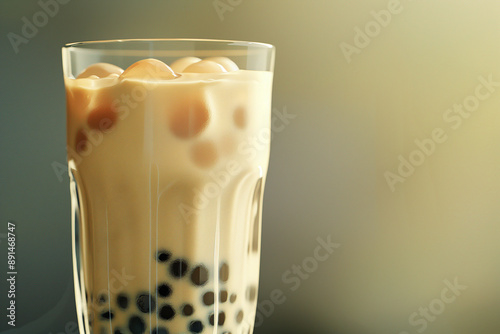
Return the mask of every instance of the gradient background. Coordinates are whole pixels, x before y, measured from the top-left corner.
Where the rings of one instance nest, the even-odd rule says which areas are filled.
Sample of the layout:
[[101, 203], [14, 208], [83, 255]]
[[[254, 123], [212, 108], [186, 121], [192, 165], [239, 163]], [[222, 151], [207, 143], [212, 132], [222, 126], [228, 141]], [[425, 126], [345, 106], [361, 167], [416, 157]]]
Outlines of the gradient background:
[[[260, 303], [269, 299], [272, 290], [281, 289], [287, 300], [275, 308], [254, 332], [258, 334], [297, 333], [336, 334], [415, 334], [419, 328], [408, 323], [409, 315], [440, 297], [445, 280], [457, 279], [468, 288], [434, 320], [428, 322], [427, 334], [500, 334], [500, 247], [498, 241], [500, 226], [498, 163], [500, 152], [494, 145], [498, 139], [500, 93], [480, 105], [481, 115], [466, 125], [471, 128], [456, 134], [459, 139], [435, 154], [443, 162], [434, 168], [441, 172], [450, 160], [449, 171], [464, 169], [451, 184], [462, 185], [450, 193], [421, 188], [421, 199], [404, 190], [388, 197], [383, 178], [383, 166], [396, 162], [398, 154], [407, 154], [413, 147], [404, 140], [406, 132], [422, 137], [439, 124], [442, 112], [474, 92], [479, 76], [500, 78], [500, 2], [492, 0], [401, 0], [402, 11], [348, 62], [340, 49], [341, 42], [353, 44], [355, 30], [374, 20], [371, 12], [388, 8], [388, 0], [243, 0], [220, 19], [211, 0], [124, 0], [118, 1], [70, 0], [16, 54], [6, 36], [10, 31], [20, 35], [24, 17], [31, 19], [41, 8], [36, 1], [0, 0], [0, 311], [0, 333], [74, 333], [75, 316], [72, 281], [69, 181], [66, 175], [61, 183], [50, 165], [55, 161], [65, 163], [65, 103], [60, 49], [66, 42], [122, 38], [209, 38], [257, 41], [274, 44], [277, 49], [273, 99], [273, 107], [297, 116], [274, 137], [264, 205]], [[5, 318], [6, 296], [6, 221], [17, 222], [17, 328], [11, 331]], [[320, 239], [329, 238], [342, 246], [303, 279], [295, 292], [282, 277], [288, 270], [312, 257]], [[429, 210], [425, 197], [442, 204], [452, 193], [463, 194], [446, 214], [460, 218], [441, 220], [443, 212]], [[478, 145], [470, 141], [483, 125], [490, 124]], [[432, 185], [431, 178], [414, 177], [413, 183]], [[460, 181], [465, 177], [471, 180], [468, 188]], [[433, 169], [431, 161], [422, 168]]]

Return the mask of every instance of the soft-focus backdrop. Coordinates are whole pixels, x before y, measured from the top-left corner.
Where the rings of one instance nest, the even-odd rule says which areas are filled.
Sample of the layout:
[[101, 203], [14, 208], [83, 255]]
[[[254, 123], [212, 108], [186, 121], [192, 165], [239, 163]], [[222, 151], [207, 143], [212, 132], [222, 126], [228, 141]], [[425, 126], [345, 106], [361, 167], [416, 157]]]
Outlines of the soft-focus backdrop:
[[[330, 334], [500, 334], [500, 245], [499, 174], [500, 148], [500, 91], [500, 2], [493, 0], [144, 0], [56, 0], [16, 0], [1, 0], [0, 7], [0, 279], [0, 332], [16, 334], [75, 333], [75, 313], [72, 281], [69, 179], [59, 168], [65, 161], [65, 99], [61, 66], [61, 47], [67, 42], [123, 38], [211, 38], [256, 41], [274, 44], [277, 49], [273, 102], [275, 112], [289, 115], [282, 129], [274, 133], [270, 167], [265, 195], [262, 264], [256, 334], [299, 333]], [[7, 221], [15, 222], [17, 239], [16, 328], [7, 325]]]

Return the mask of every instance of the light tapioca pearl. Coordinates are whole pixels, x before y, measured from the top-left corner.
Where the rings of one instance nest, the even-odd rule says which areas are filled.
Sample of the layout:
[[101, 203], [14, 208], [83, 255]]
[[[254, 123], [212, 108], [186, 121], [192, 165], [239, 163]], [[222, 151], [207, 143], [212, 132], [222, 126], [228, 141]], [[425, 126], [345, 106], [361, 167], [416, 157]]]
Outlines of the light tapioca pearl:
[[184, 139], [192, 138], [200, 134], [208, 124], [210, 118], [210, 114], [205, 102], [198, 98], [189, 98], [189, 97], [183, 100], [184, 103], [180, 104], [169, 116], [169, 127], [173, 134], [178, 137]]
[[236, 316], [236, 321], [239, 325], [243, 320], [244, 316], [244, 314], [243, 310], [242, 310], [238, 311], [238, 312]]
[[236, 108], [233, 114], [233, 120], [236, 127], [240, 129], [244, 129], [246, 127], [247, 121], [247, 114], [245, 108], [240, 106], [241, 107]]
[[125, 79], [130, 79], [157, 80], [169, 80], [177, 78], [179, 75], [174, 72], [170, 67], [163, 62], [159, 60], [150, 58], [141, 60], [131, 65], [121, 74], [120, 78]]
[[118, 115], [114, 108], [110, 105], [103, 104], [105, 105], [100, 105], [93, 109], [88, 115], [87, 119], [87, 123], [90, 128], [95, 130], [99, 130], [105, 132], [112, 128], [117, 121]]
[[234, 304], [235, 303], [237, 299], [237, 295], [235, 294], [231, 294], [230, 299], [230, 303]]
[[209, 276], [208, 270], [207, 270], [205, 266], [201, 265], [198, 265], [198, 266], [194, 268], [191, 274], [191, 280], [195, 286], [202, 286], [206, 284], [208, 280]]
[[173, 71], [177, 73], [181, 73], [182, 72], [189, 66], [200, 61], [201, 61], [201, 59], [196, 57], [185, 57], [177, 60], [173, 62], [170, 66]]
[[182, 306], [182, 310], [181, 311], [182, 315], [186, 316], [190, 316], [194, 313], [194, 309], [192, 305], [190, 304], [186, 304]]
[[239, 67], [230, 59], [226, 57], [211, 57], [203, 59], [206, 61], [212, 61], [217, 63], [224, 67], [224, 69], [228, 72], [235, 71], [239, 70]]
[[97, 63], [92, 65], [91, 65], [85, 69], [82, 73], [77, 76], [77, 79], [88, 78], [95, 76], [98, 78], [104, 78], [112, 74], [117, 74], [119, 75], [123, 73], [123, 69], [115, 65], [107, 63]]
[[193, 145], [191, 149], [191, 157], [193, 161], [198, 167], [203, 168], [208, 168], [214, 166], [218, 159], [218, 154], [217, 149], [214, 143], [209, 140], [199, 142]]
[[228, 299], [228, 292], [224, 290], [223, 290], [221, 291], [220, 292], [220, 296], [219, 298], [221, 303], [225, 303]]
[[190, 65], [184, 69], [183, 73], [224, 73], [228, 71], [220, 64], [216, 62], [206, 60], [202, 60], [202, 61], [197, 62]]
[[76, 152], [80, 154], [84, 154], [88, 152], [89, 145], [87, 136], [84, 130], [83, 129], [79, 129], [76, 134], [75, 139], [75, 148]]
[[220, 268], [219, 277], [222, 282], [227, 282], [229, 278], [229, 266], [226, 264], [228, 263], [223, 263]]
[[215, 297], [213, 292], [209, 291], [210, 292], [206, 292], [202, 297], [203, 302], [206, 306], [210, 306], [214, 304], [215, 300]]

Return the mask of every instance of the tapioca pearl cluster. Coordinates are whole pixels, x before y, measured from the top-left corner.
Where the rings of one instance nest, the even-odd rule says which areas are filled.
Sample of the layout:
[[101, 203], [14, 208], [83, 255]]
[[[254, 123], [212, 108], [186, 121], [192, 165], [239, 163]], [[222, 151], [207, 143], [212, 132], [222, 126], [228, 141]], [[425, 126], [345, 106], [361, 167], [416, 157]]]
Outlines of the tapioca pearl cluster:
[[[234, 145], [230, 145], [230, 142], [234, 141], [234, 136], [230, 135], [222, 136], [223, 142], [219, 145], [212, 139], [201, 136], [209, 126], [212, 120], [209, 109], [205, 101], [199, 96], [194, 96], [191, 98], [186, 98], [184, 103], [179, 103], [169, 114], [169, 129], [174, 136], [182, 140], [193, 140], [189, 149], [189, 155], [191, 160], [195, 166], [201, 169], [206, 169], [211, 168], [217, 164], [222, 154], [231, 154], [235, 149]], [[233, 119], [234, 128], [238, 131], [246, 127], [246, 109], [241, 106], [236, 108]]]
[[76, 130], [74, 146], [75, 151], [81, 155], [85, 155], [89, 148], [89, 136], [91, 131], [98, 131], [103, 133], [101, 134], [106, 134], [114, 127], [118, 120], [118, 113], [112, 102], [112, 98], [106, 93], [100, 92], [96, 92], [90, 108], [87, 107], [86, 119], [85, 124], [81, 124], [79, 128]]
[[[117, 120], [117, 112], [113, 106], [111, 97], [104, 94], [102, 95], [97, 91], [91, 95], [89, 89], [77, 86], [72, 86], [67, 95], [68, 103], [68, 109], [74, 114], [78, 108], [78, 113], [85, 114], [86, 120], [86, 124], [81, 126], [77, 131], [75, 138], [75, 144], [74, 148], [79, 155], [87, 152], [88, 146], [88, 137], [86, 132], [89, 130], [96, 130], [106, 132], [112, 128]], [[121, 75], [123, 71], [120, 67], [106, 63], [98, 63], [89, 66], [81, 73], [77, 77], [77, 79], [90, 80], [95, 80], [107, 78], [117, 78]]]
[[[175, 279], [179, 279], [188, 278], [193, 285], [199, 288], [203, 288], [209, 280], [210, 274], [205, 264], [198, 264], [191, 267], [186, 260], [172, 258], [171, 252], [163, 250], [159, 250], [155, 256], [157, 261], [168, 266], [170, 275]], [[188, 324], [188, 330], [192, 333], [201, 333], [206, 326], [215, 326], [215, 315], [212, 310], [216, 299], [214, 291], [202, 291], [201, 299], [203, 304], [208, 308], [208, 312], [206, 322], [202, 320], [196, 319], [191, 320]], [[235, 293], [231, 294], [226, 289], [221, 289], [218, 293], [221, 306], [226, 303], [234, 304], [237, 298]], [[228, 281], [230, 277], [230, 272], [229, 265], [225, 262], [220, 265], [219, 272], [219, 279], [221, 284], [225, 285]], [[175, 316], [176, 312], [174, 308], [169, 305], [160, 310], [160, 317], [166, 320], [170, 320]], [[184, 316], [189, 317], [194, 314], [194, 307], [190, 304], [183, 304], [180, 309], [180, 314]], [[226, 312], [220, 310], [217, 317], [217, 326], [223, 326], [226, 321]], [[242, 320], [243, 316], [241, 312]]]
[[[201, 333], [205, 329], [217, 325], [223, 330], [228, 318], [233, 317], [237, 324], [243, 323], [244, 313], [241, 307], [234, 312], [227, 312], [227, 307], [237, 302], [237, 294], [229, 293], [224, 287], [230, 279], [230, 267], [225, 261], [219, 266], [218, 271], [221, 288], [218, 292], [219, 304], [219, 311], [216, 317], [213, 308], [216, 298], [214, 291], [204, 289], [211, 277], [207, 264], [190, 265], [188, 261], [182, 258], [173, 256], [171, 252], [161, 249], [154, 254], [154, 258], [159, 264], [164, 266], [171, 279], [170, 281], [159, 281], [156, 288], [157, 298], [151, 293], [145, 291], [139, 292], [132, 296], [123, 292], [114, 297], [116, 302], [111, 301], [111, 305], [115, 305], [115, 309], [103, 308], [99, 314], [99, 321], [113, 321], [115, 312], [126, 312], [130, 314], [125, 324], [120, 324], [114, 331], [136, 334], [144, 334], [148, 327], [148, 314], [156, 313], [160, 321], [171, 321], [176, 317], [186, 318], [186, 329], [191, 333]], [[173, 286], [177, 280], [187, 280], [194, 286], [200, 289], [200, 296], [202, 303], [208, 310], [198, 310], [206, 314], [206, 318], [191, 318], [195, 312], [194, 306], [190, 303], [184, 303], [178, 306], [168, 303], [168, 298], [175, 292]], [[256, 286], [248, 286], [246, 292], [246, 300], [251, 301], [256, 299]], [[97, 303], [104, 307], [109, 305], [108, 294], [98, 294]], [[168, 330], [168, 325], [163, 327], [158, 325], [157, 330]]]
[[[99, 96], [100, 90], [96, 91], [91, 108], [87, 108], [89, 103], [89, 95], [87, 92], [84, 101], [82, 95], [78, 93], [78, 86], [74, 93], [69, 95], [68, 100], [68, 104], [83, 106], [85, 103], [86, 115], [86, 124], [81, 126], [77, 131], [75, 138], [75, 149], [77, 153], [84, 155], [87, 151], [89, 147], [87, 132], [89, 130], [101, 131], [107, 133], [118, 122], [118, 113], [113, 103], [111, 96]], [[94, 64], [85, 69], [76, 79], [93, 80], [112, 78], [121, 80], [133, 78], [138, 79], [172, 79], [178, 77], [168, 66], [159, 60], [151, 59], [144, 59], [133, 64], [124, 71], [121, 68], [111, 64], [103, 63]]]
[[[154, 256], [157, 262], [167, 267], [168, 272], [173, 280], [189, 279], [190, 283], [198, 288], [203, 288], [208, 282], [210, 278], [210, 274], [207, 265], [201, 264], [190, 265], [186, 259], [173, 257], [171, 252], [161, 249]], [[206, 322], [200, 319], [190, 319], [187, 325], [187, 329], [192, 333], [200, 333], [209, 325], [214, 326], [215, 322], [215, 315], [210, 311], [216, 299], [213, 291], [203, 291], [201, 297], [202, 301], [205, 306], [209, 308]], [[169, 304], [165, 304], [159, 308], [159, 318], [170, 322], [177, 314], [176, 308]], [[227, 263], [222, 263], [219, 269], [219, 278], [222, 284], [226, 283], [229, 279], [229, 267]], [[186, 317], [191, 317], [195, 312], [193, 304], [186, 303], [182, 305], [179, 310], [179, 315]], [[219, 292], [219, 300], [221, 304], [226, 303], [229, 299], [229, 293], [224, 289]], [[225, 314], [222, 310], [218, 316], [218, 325], [222, 327], [225, 322]], [[169, 286], [167, 290], [170, 294], [175, 293], [173, 288]], [[237, 298], [234, 297], [233, 302]]]
[[[98, 79], [116, 76], [121, 80], [130, 79], [165, 80], [175, 79], [183, 73], [219, 73], [237, 71], [238, 67], [234, 62], [225, 57], [213, 57], [202, 60], [195, 57], [186, 57], [175, 61], [170, 67], [158, 59], [147, 59], [141, 60], [131, 65], [124, 71], [115, 65], [102, 63], [91, 65], [80, 74], [76, 79]], [[169, 115], [168, 126], [172, 134], [181, 139], [193, 139], [199, 137], [206, 128], [210, 122], [210, 113], [205, 100], [200, 97], [187, 95], [184, 99], [180, 97], [174, 103], [179, 104]], [[110, 98], [94, 102], [95, 107], [87, 111], [86, 120], [86, 125], [79, 128], [76, 133], [74, 148], [76, 152], [83, 155], [89, 151], [89, 144], [87, 129], [101, 131], [105, 133], [111, 130], [118, 121], [118, 113]], [[229, 144], [223, 142], [220, 148], [213, 140], [201, 139], [203, 140], [195, 140], [190, 149], [190, 157], [194, 165], [201, 169], [212, 168], [219, 160], [221, 153], [232, 153], [235, 149]], [[233, 122], [236, 129], [243, 129], [246, 125], [246, 112], [244, 107], [240, 106], [233, 113]], [[88, 105], [88, 96], [84, 97], [77, 94], [72, 94], [68, 100], [82, 99], [86, 102], [70, 102]], [[232, 141], [230, 136], [225, 138], [224, 142]]]
[[[170, 114], [169, 121], [169, 126], [172, 133], [177, 137], [181, 139], [193, 139], [201, 136], [202, 132], [207, 128], [211, 120], [210, 112], [206, 102], [202, 97], [192, 96], [188, 96], [185, 101]], [[227, 57], [213, 57], [202, 59], [195, 57], [184, 57], [171, 64], [171, 68], [176, 72], [181, 73], [221, 73], [235, 71], [239, 69], [237, 65]], [[221, 153], [232, 153], [234, 150], [231, 145], [225, 142], [235, 140], [230, 136], [226, 137], [220, 147], [211, 139], [200, 139], [195, 141], [190, 148], [190, 157], [195, 166], [201, 169], [207, 169], [213, 167], [219, 160]], [[244, 107], [238, 107], [234, 114], [234, 123], [236, 128], [243, 129], [246, 125], [246, 113]]]
[[212, 117], [207, 102], [201, 93], [187, 93], [183, 96], [179, 96], [176, 100], [171, 102], [167, 116], [168, 125], [168, 129], [173, 136], [183, 141], [189, 141], [188, 156], [192, 163], [197, 167], [201, 169], [210, 168], [216, 164], [219, 159], [220, 150], [212, 139], [204, 138], [203, 134], [212, 122]]

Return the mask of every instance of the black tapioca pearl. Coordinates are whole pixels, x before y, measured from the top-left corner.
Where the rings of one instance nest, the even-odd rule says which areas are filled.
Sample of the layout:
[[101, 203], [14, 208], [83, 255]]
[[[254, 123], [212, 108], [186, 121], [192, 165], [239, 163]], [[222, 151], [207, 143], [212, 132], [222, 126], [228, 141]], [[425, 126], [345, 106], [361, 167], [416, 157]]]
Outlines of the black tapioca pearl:
[[202, 332], [204, 327], [202, 322], [197, 320], [193, 321], [192, 320], [189, 324], [189, 331], [193, 333], [200, 333]]
[[137, 316], [133, 316], [129, 319], [129, 323], [128, 325], [129, 329], [132, 334], [142, 334], [145, 332], [146, 326], [144, 321], [141, 317]]
[[102, 304], [106, 303], [107, 299], [107, 295], [103, 294], [100, 294], [98, 297], [97, 301], [98, 305], [104, 305]]
[[116, 329], [114, 332], [114, 334], [124, 334], [124, 332], [120, 329]]
[[231, 294], [230, 298], [230, 302], [233, 303], [236, 301], [237, 297], [237, 295], [235, 294]]
[[182, 308], [182, 314], [185, 316], [190, 316], [194, 313], [194, 309], [192, 305], [188, 304], [185, 304]]
[[144, 313], [149, 313], [155, 310], [156, 307], [155, 298], [148, 294], [141, 294], [137, 296], [136, 302], [137, 306], [140, 311]]
[[185, 276], [188, 269], [188, 264], [186, 260], [182, 259], [177, 259], [171, 263], [170, 267], [170, 271], [171, 275], [175, 278], [181, 278]]
[[162, 283], [164, 284], [160, 284], [157, 289], [158, 295], [162, 297], [169, 297], [172, 293], [172, 288], [166, 283]]
[[114, 315], [114, 313], [110, 311], [106, 311], [106, 312], [101, 313], [101, 318], [104, 319], [110, 320], [113, 319]]
[[247, 288], [246, 295], [247, 300], [252, 301], [254, 301], [256, 299], [257, 295], [257, 289], [256, 287], [252, 285]]
[[[220, 312], [218, 318], [218, 325], [220, 326], [224, 325], [225, 320], [225, 316], [224, 312]], [[213, 313], [209, 316], [209, 321], [210, 325], [214, 326], [215, 318], [214, 320], [215, 316]]]
[[222, 282], [227, 282], [229, 278], [229, 266], [225, 263], [224, 262], [221, 266], [219, 274], [219, 277]]
[[244, 314], [242, 310], [241, 310], [237, 313], [236, 318], [236, 320], [239, 325], [243, 320]]
[[123, 293], [122, 293], [117, 296], [117, 303], [120, 308], [125, 309], [127, 308], [129, 303], [129, 299], [127, 295]]
[[169, 332], [166, 328], [162, 327], [157, 327], [159, 328], [153, 329], [152, 334], [169, 334]]
[[174, 318], [175, 316], [175, 310], [170, 305], [166, 304], [167, 305], [163, 305], [159, 310], [159, 317], [162, 319], [166, 320], [170, 320]]
[[208, 271], [205, 266], [201, 265], [195, 267], [191, 275], [191, 279], [194, 285], [201, 286], [205, 285], [208, 281], [209, 275]]
[[225, 303], [227, 301], [228, 297], [228, 292], [224, 290], [223, 290], [221, 291], [220, 292], [220, 301], [221, 303]]
[[212, 292], [206, 292], [203, 296], [203, 303], [208, 306], [213, 305], [214, 303], [215, 298], [214, 297], [214, 293]]
[[156, 255], [156, 260], [161, 263], [167, 262], [171, 257], [171, 253], [165, 250], [159, 250]]
[[225, 314], [224, 312], [220, 312], [219, 314], [218, 323], [220, 326], [224, 325], [225, 321]]

